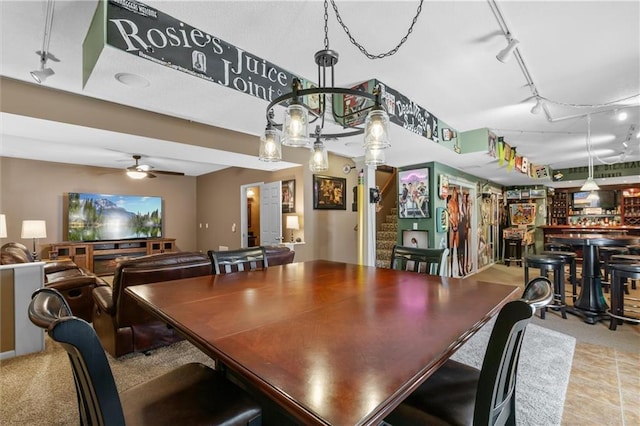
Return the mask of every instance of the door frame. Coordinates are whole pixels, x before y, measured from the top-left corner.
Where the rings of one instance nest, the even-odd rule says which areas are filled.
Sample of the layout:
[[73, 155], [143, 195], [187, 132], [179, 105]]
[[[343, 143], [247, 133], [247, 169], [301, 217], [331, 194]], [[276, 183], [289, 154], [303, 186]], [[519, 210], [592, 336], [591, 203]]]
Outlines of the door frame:
[[248, 205], [247, 200], [247, 190], [252, 187], [260, 186], [264, 184], [264, 180], [260, 182], [257, 182], [248, 184], [244, 184], [240, 186], [240, 247], [244, 248], [248, 247], [248, 224], [247, 209]]

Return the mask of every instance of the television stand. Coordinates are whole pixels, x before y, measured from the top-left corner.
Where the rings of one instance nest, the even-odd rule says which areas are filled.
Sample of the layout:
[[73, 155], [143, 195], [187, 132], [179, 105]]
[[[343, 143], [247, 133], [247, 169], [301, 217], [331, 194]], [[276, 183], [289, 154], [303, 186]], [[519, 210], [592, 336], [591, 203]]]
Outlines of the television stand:
[[57, 251], [59, 257], [71, 258], [77, 266], [86, 269], [98, 275], [111, 275], [115, 270], [117, 259], [123, 257], [134, 257], [167, 252], [171, 252], [175, 251], [175, 239], [171, 238], [151, 238], [147, 239], [131, 239], [89, 242], [81, 241], [68, 241], [51, 244], [51, 251]]

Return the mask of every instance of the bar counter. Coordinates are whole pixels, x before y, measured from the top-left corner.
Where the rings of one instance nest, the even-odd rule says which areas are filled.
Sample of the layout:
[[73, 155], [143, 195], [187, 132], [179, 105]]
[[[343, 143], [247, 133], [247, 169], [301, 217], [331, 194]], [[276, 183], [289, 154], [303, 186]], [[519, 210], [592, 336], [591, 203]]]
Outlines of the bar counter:
[[598, 233], [603, 234], [619, 232], [628, 235], [636, 235], [640, 236], [640, 226], [620, 225], [622, 226], [612, 226], [594, 225], [590, 226], [568, 225], [546, 225], [538, 227], [543, 230], [544, 242], [549, 242], [548, 235], [564, 233]]

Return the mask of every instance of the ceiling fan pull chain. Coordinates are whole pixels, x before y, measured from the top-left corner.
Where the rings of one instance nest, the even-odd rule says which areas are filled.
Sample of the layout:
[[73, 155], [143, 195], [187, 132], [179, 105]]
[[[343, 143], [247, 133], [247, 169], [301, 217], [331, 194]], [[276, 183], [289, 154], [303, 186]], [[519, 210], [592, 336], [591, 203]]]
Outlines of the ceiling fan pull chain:
[[[368, 59], [381, 59], [395, 54], [404, 43], [405, 43], [412, 32], [415, 25], [422, 10], [423, 0], [420, 0], [416, 13], [409, 28], [408, 29], [406, 34], [394, 48], [384, 53], [378, 54], [372, 54], [367, 51], [365, 47], [358, 43], [350, 32], [349, 28], [344, 23], [341, 17], [336, 4], [334, 0], [330, 0], [336, 15], [337, 20], [349, 38], [349, 39]], [[325, 32], [326, 30], [326, 19], [325, 21]], [[325, 10], [326, 8], [326, 0], [325, 2]]]

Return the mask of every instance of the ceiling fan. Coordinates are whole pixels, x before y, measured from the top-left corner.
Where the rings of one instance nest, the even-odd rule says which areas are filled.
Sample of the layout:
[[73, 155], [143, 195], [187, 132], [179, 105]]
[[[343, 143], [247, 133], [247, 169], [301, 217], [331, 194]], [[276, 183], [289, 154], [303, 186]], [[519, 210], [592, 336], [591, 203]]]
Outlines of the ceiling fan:
[[165, 171], [159, 170], [154, 170], [153, 167], [147, 164], [140, 164], [139, 161], [142, 157], [139, 155], [133, 155], [133, 159], [135, 160], [135, 164], [131, 166], [126, 168], [126, 172], [129, 177], [134, 179], [155, 178], [157, 177], [156, 174], [162, 174], [180, 176], [184, 176], [184, 173], [180, 172]]

